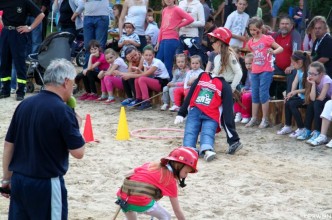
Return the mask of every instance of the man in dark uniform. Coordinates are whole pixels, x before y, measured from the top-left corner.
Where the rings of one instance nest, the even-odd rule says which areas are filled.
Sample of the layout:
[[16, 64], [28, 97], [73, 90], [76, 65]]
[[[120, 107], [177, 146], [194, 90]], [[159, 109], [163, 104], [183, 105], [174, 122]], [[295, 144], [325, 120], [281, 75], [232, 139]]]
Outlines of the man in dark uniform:
[[76, 75], [75, 67], [68, 61], [64, 59], [55, 59], [50, 63], [45, 72], [44, 77], [45, 89], [36, 95], [30, 97], [22, 101], [16, 109], [6, 135], [3, 153], [3, 175], [1, 181], [2, 188], [11, 190], [10, 195], [7, 193], [2, 193], [3, 197], [10, 198], [9, 213], [8, 219], [13, 220], [36, 219], [47, 220], [45, 219], [68, 220], [68, 210], [67, 191], [65, 185], [64, 177], [69, 167], [69, 154], [75, 158], [80, 159], [84, 156], [85, 146], [85, 142], [79, 130], [79, 124], [81, 124], [81, 118], [66, 104], [72, 95], [74, 79]]
[[[0, 99], [10, 97], [10, 87], [12, 63], [13, 60], [17, 73], [17, 78], [18, 88], [16, 92], [16, 100], [20, 101], [24, 99], [25, 94], [26, 76], [26, 66], [25, 61], [26, 55], [27, 33], [31, 32], [42, 20], [45, 16], [35, 4], [29, 0], [13, 0], [9, 1], [0, 1], [0, 10], [3, 10], [3, 15], [0, 19], [0, 25], [4, 25], [0, 40], [0, 50], [2, 51], [0, 71], [1, 79], [3, 86], [0, 95]], [[28, 15], [35, 17], [34, 22], [29, 26], [25, 25]]]

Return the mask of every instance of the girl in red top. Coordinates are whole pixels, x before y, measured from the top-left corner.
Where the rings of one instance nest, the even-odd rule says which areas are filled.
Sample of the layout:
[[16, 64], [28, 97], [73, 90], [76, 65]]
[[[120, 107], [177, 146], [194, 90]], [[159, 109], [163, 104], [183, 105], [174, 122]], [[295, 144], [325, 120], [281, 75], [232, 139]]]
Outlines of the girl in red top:
[[115, 203], [119, 204], [125, 215], [128, 220], [137, 220], [137, 212], [143, 213], [159, 219], [171, 219], [170, 213], [156, 202], [164, 196], [169, 196], [172, 207], [177, 219], [184, 220], [185, 218], [179, 204], [177, 183], [178, 181], [181, 188], [187, 186], [184, 182], [188, 174], [197, 172], [198, 153], [191, 148], [185, 147], [178, 147], [171, 152], [168, 156], [161, 159], [161, 162], [153, 162], [144, 164], [141, 166], [136, 168], [127, 175], [122, 186], [117, 193], [118, 199]]
[[247, 44], [248, 49], [254, 54], [254, 59], [252, 63], [252, 73], [251, 77], [252, 87], [252, 117], [250, 121], [246, 124], [246, 127], [250, 127], [254, 126], [258, 124], [257, 116], [260, 103], [262, 106], [262, 120], [258, 128], [265, 128], [269, 126], [268, 118], [269, 106], [269, 97], [270, 99], [269, 91], [270, 85], [273, 79], [273, 67], [274, 55], [281, 53], [283, 49], [280, 45], [276, 43], [274, 39], [271, 36], [262, 34], [264, 24], [262, 19], [258, 17], [254, 17], [249, 20], [248, 26], [250, 33], [252, 37]]

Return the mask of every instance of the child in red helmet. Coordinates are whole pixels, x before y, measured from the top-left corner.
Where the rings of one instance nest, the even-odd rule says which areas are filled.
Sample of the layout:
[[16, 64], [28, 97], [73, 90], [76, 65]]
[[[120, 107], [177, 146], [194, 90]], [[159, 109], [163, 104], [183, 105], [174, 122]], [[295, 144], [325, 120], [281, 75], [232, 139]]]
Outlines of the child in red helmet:
[[189, 172], [190, 173], [197, 173], [197, 168], [198, 154], [194, 149], [186, 147], [178, 147], [171, 152], [167, 157], [161, 158], [161, 162], [154, 162], [146, 163], [141, 166], [136, 168], [127, 175], [122, 186], [117, 193], [118, 199], [115, 203], [119, 204], [125, 215], [128, 220], [137, 220], [137, 212], [143, 213], [159, 219], [165, 219], [170, 220], [171, 216], [169, 212], [161, 206], [157, 201], [164, 196], [169, 196], [172, 207], [177, 219], [185, 219], [184, 215], [180, 207], [178, 199], [178, 182], [181, 187], [187, 186], [184, 182]]
[[200, 133], [200, 144], [199, 155], [203, 157], [208, 162], [214, 159], [216, 154], [214, 150], [215, 134], [221, 130], [221, 126], [224, 128], [229, 146], [228, 153], [233, 154], [243, 147], [235, 128], [233, 108], [232, 88], [227, 80], [234, 76], [232, 81], [236, 80], [235, 75], [239, 74], [238, 85], [242, 76], [242, 71], [235, 54], [229, 46], [229, 43], [232, 36], [231, 32], [227, 28], [221, 27], [210, 33], [212, 45], [215, 51], [219, 51], [222, 56], [217, 55], [214, 61], [215, 70], [211, 73], [204, 72], [200, 74], [197, 80], [193, 83], [187, 96], [178, 113], [174, 122], [176, 124], [183, 122], [184, 117], [188, 116], [186, 123], [183, 141], [183, 145], [196, 149], [196, 142]]

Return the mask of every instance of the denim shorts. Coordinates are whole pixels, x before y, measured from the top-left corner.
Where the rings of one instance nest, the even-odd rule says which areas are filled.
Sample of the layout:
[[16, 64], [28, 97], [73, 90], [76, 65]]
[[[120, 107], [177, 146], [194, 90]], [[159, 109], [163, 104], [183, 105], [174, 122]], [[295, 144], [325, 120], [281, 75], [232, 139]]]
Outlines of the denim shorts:
[[255, 74], [251, 74], [252, 95], [252, 102], [256, 104], [260, 103], [264, 104], [265, 103], [269, 100], [270, 96], [269, 91], [271, 83], [273, 79], [273, 72], [263, 72], [261, 73]]
[[284, 1], [285, 0], [275, 0], [273, 3], [271, 14], [273, 18], [276, 18], [278, 15], [278, 13]]

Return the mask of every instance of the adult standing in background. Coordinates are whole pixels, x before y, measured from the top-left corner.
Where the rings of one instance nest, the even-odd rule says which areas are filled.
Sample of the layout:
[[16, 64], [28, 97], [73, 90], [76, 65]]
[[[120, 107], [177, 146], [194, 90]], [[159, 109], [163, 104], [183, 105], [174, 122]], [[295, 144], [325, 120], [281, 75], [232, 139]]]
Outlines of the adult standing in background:
[[76, 74], [75, 67], [68, 61], [64, 59], [57, 59], [52, 61], [46, 70], [44, 76], [45, 89], [40, 91], [38, 94], [28, 98], [19, 104], [15, 111], [5, 138], [3, 157], [3, 178], [1, 182], [3, 188], [10, 188], [12, 194], [1, 194], [8, 198], [10, 195], [9, 215], [9, 219], [51, 219], [64, 220], [68, 219], [68, 211], [67, 192], [63, 176], [66, 174], [69, 164], [69, 154], [80, 160], [84, 156], [85, 143], [79, 129], [79, 124], [81, 120], [67, 104], [72, 94], [74, 81]]
[[[47, 29], [47, 18], [48, 10], [50, 6], [50, 0], [33, 0], [33, 1], [40, 9], [45, 15], [42, 22], [33, 30], [28, 34], [29, 38], [28, 39], [28, 43], [27, 54], [36, 53], [38, 52], [39, 45], [40, 45], [45, 37], [46, 33], [46, 31], [45, 30], [45, 35], [43, 35], [44, 31], [43, 29]], [[28, 16], [27, 21], [27, 25], [31, 25], [34, 21], [34, 17], [32, 16]]]
[[314, 26], [314, 30], [316, 38], [315, 42], [314, 42], [311, 54], [313, 62], [314, 61], [318, 61], [324, 64], [324, 65], [326, 69], [326, 73], [331, 77], [332, 77], [332, 38], [327, 30], [329, 30], [327, 22], [325, 17], [321, 16], [316, 16], [312, 19], [315, 20]]
[[[3, 10], [3, 17], [0, 16], [0, 25], [4, 26], [1, 34], [0, 43], [0, 47], [2, 51], [0, 71], [1, 75], [1, 79], [3, 86], [0, 95], [0, 99], [10, 97], [10, 90], [12, 63], [13, 60], [17, 72], [17, 78], [18, 88], [16, 92], [16, 100], [19, 101], [23, 100], [25, 95], [26, 79], [26, 66], [25, 61], [26, 55], [27, 33], [31, 32], [35, 28], [41, 23], [45, 15], [41, 11], [31, 0], [12, 0], [10, 1], [0, 1], [0, 10]], [[28, 15], [35, 17], [34, 21], [30, 26], [26, 25], [25, 26]]]
[[194, 20], [193, 22], [188, 25], [185, 26], [180, 28], [179, 32], [180, 38], [180, 44], [178, 48], [176, 53], [178, 54], [183, 53], [184, 50], [188, 50], [190, 56], [195, 55], [200, 55], [202, 59], [203, 63], [206, 63], [206, 59], [201, 50], [201, 39], [199, 36], [199, 28], [203, 28], [205, 25], [205, 17], [204, 10], [203, 6], [199, 0], [181, 0], [183, 1], [179, 2], [179, 7], [189, 14]]
[[123, 26], [125, 22], [125, 21], [129, 21], [133, 22], [135, 29], [135, 33], [139, 35], [139, 37], [141, 44], [139, 48], [140, 51], [142, 51], [144, 47], [145, 47], [147, 43], [145, 35], [145, 24], [146, 18], [149, 2], [148, 0], [125, 0], [119, 21], [119, 35], [120, 39], [123, 32]]
[[248, 4], [248, 5], [245, 11], [249, 16], [250, 18], [253, 17], [257, 15], [257, 11], [259, 3], [260, 0], [247, 0]]
[[82, 14], [84, 10], [84, 1], [82, 0], [54, 0], [54, 2], [52, 8], [54, 13], [60, 12], [59, 23], [59, 27], [60, 25], [59, 31], [65, 31], [71, 33], [76, 37], [79, 31], [79, 30], [83, 28], [83, 14]]
[[86, 0], [84, 6], [84, 19], [83, 23], [84, 41], [85, 49], [86, 47], [85, 54], [85, 60], [86, 60], [84, 68], [86, 68], [89, 60], [90, 52], [87, 48], [91, 40], [97, 40], [104, 49], [106, 45], [109, 23], [109, 0]]

